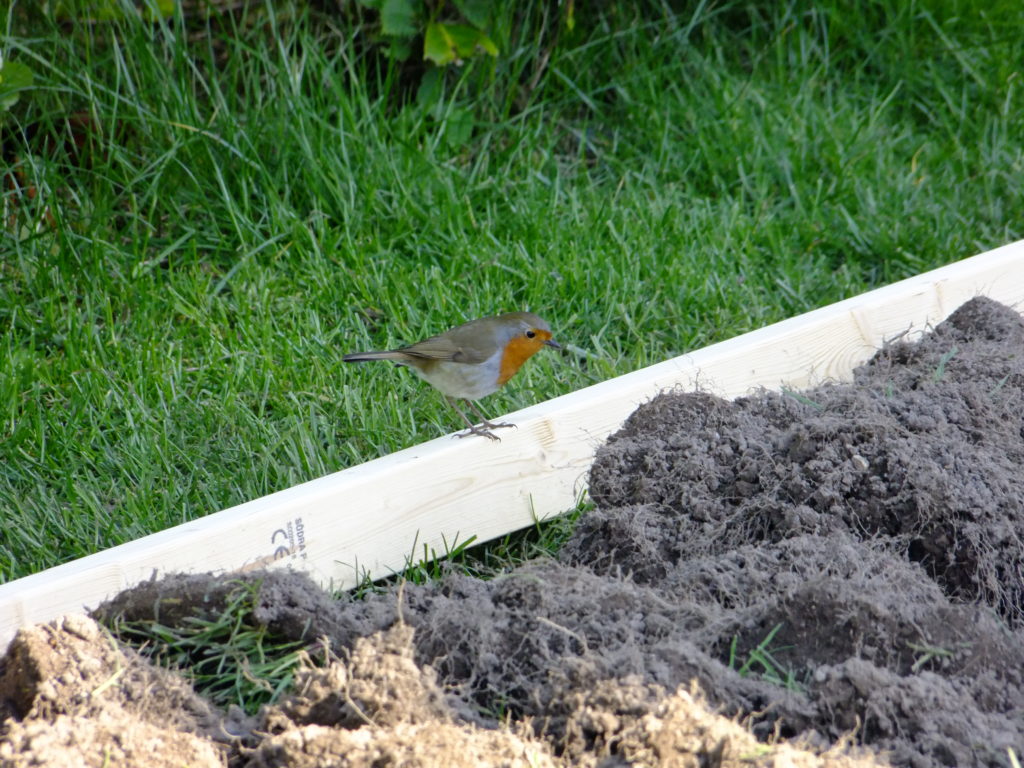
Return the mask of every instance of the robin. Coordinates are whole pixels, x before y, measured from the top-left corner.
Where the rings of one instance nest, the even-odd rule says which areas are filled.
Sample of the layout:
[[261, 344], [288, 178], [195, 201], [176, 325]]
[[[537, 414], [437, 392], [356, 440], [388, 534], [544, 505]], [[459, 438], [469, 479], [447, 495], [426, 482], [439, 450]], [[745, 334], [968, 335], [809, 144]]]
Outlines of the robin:
[[[527, 312], [513, 312], [471, 321], [420, 342], [393, 350], [345, 354], [342, 359], [346, 362], [359, 362], [371, 360], [387, 360], [412, 368], [417, 375], [438, 389], [470, 428], [458, 437], [475, 434], [499, 441], [492, 429], [515, 426], [509, 423], [492, 424], [472, 402], [496, 391], [510, 379], [526, 361], [544, 346], [562, 349], [553, 339], [549, 325], [537, 315]], [[481, 420], [480, 426], [475, 426], [455, 403], [461, 398]]]

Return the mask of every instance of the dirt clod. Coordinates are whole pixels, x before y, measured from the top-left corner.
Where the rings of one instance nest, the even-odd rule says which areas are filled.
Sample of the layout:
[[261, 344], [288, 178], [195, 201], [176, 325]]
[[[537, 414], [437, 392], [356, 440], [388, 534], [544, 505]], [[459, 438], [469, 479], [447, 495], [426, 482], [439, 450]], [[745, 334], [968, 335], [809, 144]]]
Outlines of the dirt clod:
[[53, 622], [19, 630], [0, 663], [0, 701], [6, 716], [0, 738], [0, 764], [14, 768], [18, 766], [122, 765], [179, 766], [223, 766], [228, 750], [226, 734], [221, 727], [225, 718], [201, 698], [181, 677], [155, 667], [128, 648], [122, 647], [102, 628], [86, 616], [68, 616]]

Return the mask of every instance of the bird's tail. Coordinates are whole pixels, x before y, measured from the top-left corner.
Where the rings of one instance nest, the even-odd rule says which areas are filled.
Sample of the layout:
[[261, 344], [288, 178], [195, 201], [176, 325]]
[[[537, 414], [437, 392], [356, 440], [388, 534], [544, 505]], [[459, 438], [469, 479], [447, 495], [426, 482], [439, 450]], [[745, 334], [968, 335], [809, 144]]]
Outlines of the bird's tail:
[[396, 350], [391, 351], [374, 351], [345, 354], [342, 359], [345, 362], [359, 362], [375, 360], [389, 360], [399, 362], [403, 362], [408, 360], [408, 356], [403, 352]]

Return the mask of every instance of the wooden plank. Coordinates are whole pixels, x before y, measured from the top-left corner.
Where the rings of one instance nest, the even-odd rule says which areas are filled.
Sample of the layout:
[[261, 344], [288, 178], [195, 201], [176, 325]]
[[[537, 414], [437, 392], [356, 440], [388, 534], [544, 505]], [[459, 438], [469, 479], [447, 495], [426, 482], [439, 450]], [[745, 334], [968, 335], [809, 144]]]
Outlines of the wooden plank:
[[289, 566], [305, 570], [327, 586], [350, 587], [366, 572], [377, 578], [401, 569], [411, 554], [422, 555], [423, 545], [440, 554], [455, 541], [495, 538], [572, 507], [585, 486], [585, 475], [595, 449], [638, 405], [666, 388], [698, 386], [729, 398], [759, 387], [805, 387], [824, 380], [845, 378], [885, 340], [907, 331], [920, 333], [978, 294], [1012, 305], [1024, 304], [1024, 240], [974, 257], [522, 410], [505, 417], [520, 427], [502, 434], [502, 442], [443, 437], [0, 586], [0, 644], [5, 644], [17, 627], [94, 606], [111, 594], [156, 574], [177, 571], [238, 571], [265, 565]]

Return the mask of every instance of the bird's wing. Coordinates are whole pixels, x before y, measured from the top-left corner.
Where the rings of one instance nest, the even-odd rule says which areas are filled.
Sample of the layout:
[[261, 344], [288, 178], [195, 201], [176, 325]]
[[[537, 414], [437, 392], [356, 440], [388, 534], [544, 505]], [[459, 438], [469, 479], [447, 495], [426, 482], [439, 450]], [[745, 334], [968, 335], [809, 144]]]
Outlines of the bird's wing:
[[425, 359], [450, 361], [468, 364], [480, 364], [486, 361], [491, 355], [493, 350], [486, 349], [479, 339], [479, 332], [463, 333], [464, 325], [442, 335], [429, 338], [417, 343], [401, 349], [400, 351], [410, 356]]

